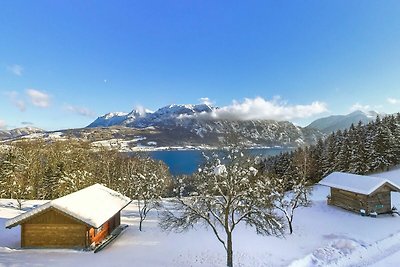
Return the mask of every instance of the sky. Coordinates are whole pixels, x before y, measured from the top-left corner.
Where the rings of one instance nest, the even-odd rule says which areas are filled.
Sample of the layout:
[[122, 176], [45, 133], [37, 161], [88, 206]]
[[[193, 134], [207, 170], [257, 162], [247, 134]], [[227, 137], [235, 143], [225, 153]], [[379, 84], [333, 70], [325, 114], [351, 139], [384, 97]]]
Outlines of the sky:
[[316, 118], [336, 114], [347, 114], [354, 110], [374, 110], [391, 114], [400, 110], [400, 1], [394, 1], [236, 1], [193, 0], [125, 1], [73, 1], [24, 1], [0, 1], [0, 128], [7, 129], [26, 126], [33, 126], [49, 130], [85, 127], [97, 117], [109, 112], [121, 111], [128, 112], [135, 108], [157, 109], [170, 104], [193, 104], [207, 102], [227, 110], [245, 114], [242, 119], [271, 118], [290, 120], [300, 125], [306, 125]]

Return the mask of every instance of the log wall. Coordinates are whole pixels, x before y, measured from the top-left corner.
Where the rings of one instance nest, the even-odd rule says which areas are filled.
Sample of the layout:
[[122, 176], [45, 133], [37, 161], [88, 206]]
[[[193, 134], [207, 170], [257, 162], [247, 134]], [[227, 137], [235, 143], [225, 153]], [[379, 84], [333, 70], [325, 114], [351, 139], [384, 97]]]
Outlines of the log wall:
[[21, 224], [21, 247], [35, 247], [58, 248], [71, 247], [82, 248], [87, 246], [86, 231], [86, 225], [67, 216], [62, 213], [52, 209], [35, 216]]
[[389, 187], [384, 186], [370, 195], [365, 195], [352, 192], [335, 188], [331, 188], [331, 196], [329, 204], [337, 206], [348, 210], [353, 211], [358, 213], [361, 209], [365, 210], [367, 214], [372, 212], [376, 212], [379, 214], [383, 213], [387, 213], [391, 211], [391, 197], [390, 193], [391, 191]]

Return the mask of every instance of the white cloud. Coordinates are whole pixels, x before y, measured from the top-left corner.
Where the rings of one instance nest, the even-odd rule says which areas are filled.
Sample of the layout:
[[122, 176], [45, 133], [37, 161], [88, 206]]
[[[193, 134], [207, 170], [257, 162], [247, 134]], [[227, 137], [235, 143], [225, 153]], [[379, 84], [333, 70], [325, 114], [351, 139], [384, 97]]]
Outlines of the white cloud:
[[21, 112], [24, 112], [26, 109], [26, 104], [24, 100], [19, 97], [19, 93], [15, 91], [12, 91], [8, 92], [3, 93], [11, 100], [12, 104], [16, 106]]
[[365, 112], [367, 112], [373, 110], [371, 106], [369, 105], [363, 105], [359, 103], [357, 103], [353, 104], [350, 108], [350, 111], [355, 111], [359, 110]]
[[45, 108], [49, 107], [50, 103], [50, 96], [47, 94], [38, 90], [34, 89], [27, 89], [26, 92], [32, 104], [38, 107]]
[[395, 104], [400, 104], [400, 99], [393, 98], [389, 97], [388, 99], [387, 97], [387, 102], [390, 104], [397, 105]]
[[65, 109], [70, 112], [75, 113], [82, 116], [90, 117], [94, 117], [95, 115], [95, 113], [89, 109], [84, 107], [72, 106], [73, 105], [69, 105], [65, 106]]
[[15, 64], [7, 66], [7, 70], [18, 76], [22, 76], [22, 75], [24, 68], [21, 66], [17, 64]]
[[280, 121], [298, 119], [310, 117], [327, 111], [327, 106], [325, 103], [317, 101], [307, 105], [289, 105], [286, 101], [281, 101], [279, 97], [275, 97], [271, 100], [267, 100], [261, 97], [257, 97], [253, 99], [245, 98], [243, 102], [234, 101], [231, 105], [219, 108], [210, 113], [203, 113], [199, 116], [205, 119], [245, 120], [276, 120]]
[[0, 129], [6, 129], [6, 122], [5, 121], [0, 119]]
[[146, 108], [142, 105], [137, 105], [134, 107], [134, 111], [135, 109], [139, 114], [141, 116], [145, 116], [147, 112], [148, 113], [153, 113], [153, 111]]
[[212, 105], [215, 103], [212, 101], [207, 97], [203, 97], [199, 99], [200, 103], [208, 105]]

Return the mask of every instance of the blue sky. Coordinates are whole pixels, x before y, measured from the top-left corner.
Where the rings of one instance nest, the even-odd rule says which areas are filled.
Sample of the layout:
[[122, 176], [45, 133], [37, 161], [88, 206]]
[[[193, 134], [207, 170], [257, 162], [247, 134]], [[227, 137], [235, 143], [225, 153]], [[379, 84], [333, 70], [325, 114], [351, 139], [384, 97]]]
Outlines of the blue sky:
[[[31, 124], [49, 130], [86, 126], [98, 116], [111, 111], [129, 111], [138, 105], [153, 110], [172, 103], [199, 103], [201, 98], [208, 98], [217, 106], [232, 106], [235, 99], [240, 109], [254, 103], [258, 105], [261, 114], [272, 113], [274, 108], [281, 110], [280, 116], [304, 125], [317, 117], [333, 114], [345, 114], [356, 108], [391, 113], [400, 111], [400, 1], [340, 1], [173, 1], [0, 1], [0, 127], [13, 128]], [[299, 109], [307, 111], [295, 115]]]

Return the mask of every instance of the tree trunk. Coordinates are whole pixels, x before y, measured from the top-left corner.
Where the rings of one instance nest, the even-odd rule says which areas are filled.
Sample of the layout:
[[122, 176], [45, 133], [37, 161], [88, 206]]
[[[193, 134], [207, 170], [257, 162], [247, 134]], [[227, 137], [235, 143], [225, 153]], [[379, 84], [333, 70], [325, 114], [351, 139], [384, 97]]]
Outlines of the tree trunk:
[[289, 220], [288, 219], [289, 231], [291, 235], [293, 232], [292, 222]]
[[289, 229], [289, 233], [292, 234], [293, 232], [292, 221], [294, 219], [287, 216], [286, 217], [286, 218], [288, 222]]
[[141, 217], [139, 225], [139, 230], [142, 231], [142, 223], [143, 221]]
[[140, 217], [139, 230], [142, 231], [142, 227], [143, 217], [141, 204], [139, 198], [137, 201], [138, 206], [138, 210]]
[[233, 256], [232, 239], [232, 233], [228, 232], [227, 235], [227, 267], [233, 267]]

